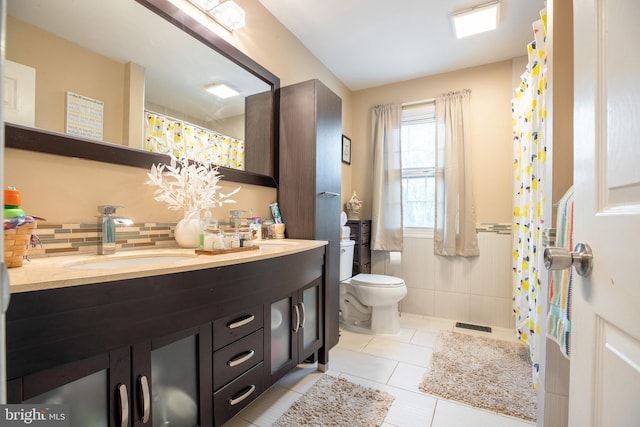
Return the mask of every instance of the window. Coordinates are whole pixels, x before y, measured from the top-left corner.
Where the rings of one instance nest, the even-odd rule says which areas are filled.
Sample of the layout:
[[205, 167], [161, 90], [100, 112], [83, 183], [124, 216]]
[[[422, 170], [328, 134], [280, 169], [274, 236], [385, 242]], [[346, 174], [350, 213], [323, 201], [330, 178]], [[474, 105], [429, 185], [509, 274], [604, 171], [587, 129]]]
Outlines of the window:
[[402, 168], [403, 222], [404, 228], [433, 228], [435, 212], [435, 161], [436, 139], [435, 106], [434, 102], [404, 107], [402, 113], [401, 146]]

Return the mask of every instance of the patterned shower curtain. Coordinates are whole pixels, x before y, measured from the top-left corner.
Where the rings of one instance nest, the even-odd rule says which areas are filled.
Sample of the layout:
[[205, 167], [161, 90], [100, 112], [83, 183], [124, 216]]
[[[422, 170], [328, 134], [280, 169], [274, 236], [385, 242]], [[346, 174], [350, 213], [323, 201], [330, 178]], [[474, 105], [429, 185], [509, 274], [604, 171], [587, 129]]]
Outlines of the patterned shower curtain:
[[513, 227], [513, 310], [516, 321], [516, 330], [518, 338], [529, 345], [533, 369], [533, 383], [537, 390], [539, 380], [540, 342], [544, 337], [544, 330], [540, 324], [546, 320], [540, 318], [540, 305], [545, 299], [540, 300], [540, 270], [544, 269], [542, 258], [542, 227], [551, 219], [543, 218], [543, 204], [547, 201], [544, 193], [546, 153], [546, 101], [547, 59], [545, 47], [546, 35], [546, 10], [542, 10], [541, 19], [533, 23], [534, 41], [528, 45], [528, 64], [512, 101], [513, 142], [514, 164]]
[[145, 111], [145, 150], [158, 153], [167, 153], [170, 148], [176, 145], [182, 146], [185, 150], [190, 147], [204, 148], [205, 156], [195, 161], [210, 162], [216, 165], [241, 170], [245, 169], [245, 154], [244, 141], [227, 136], [214, 131], [199, 127], [184, 121], [148, 111]]

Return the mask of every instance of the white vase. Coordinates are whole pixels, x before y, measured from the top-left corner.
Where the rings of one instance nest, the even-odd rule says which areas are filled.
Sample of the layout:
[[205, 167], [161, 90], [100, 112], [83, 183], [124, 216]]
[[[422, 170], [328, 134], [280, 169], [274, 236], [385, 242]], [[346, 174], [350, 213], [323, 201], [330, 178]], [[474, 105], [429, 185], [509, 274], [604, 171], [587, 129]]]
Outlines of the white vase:
[[176, 225], [174, 235], [178, 245], [184, 248], [195, 248], [199, 247], [200, 235], [203, 225], [200, 216], [199, 210], [191, 210], [189, 211], [185, 211], [184, 216]]

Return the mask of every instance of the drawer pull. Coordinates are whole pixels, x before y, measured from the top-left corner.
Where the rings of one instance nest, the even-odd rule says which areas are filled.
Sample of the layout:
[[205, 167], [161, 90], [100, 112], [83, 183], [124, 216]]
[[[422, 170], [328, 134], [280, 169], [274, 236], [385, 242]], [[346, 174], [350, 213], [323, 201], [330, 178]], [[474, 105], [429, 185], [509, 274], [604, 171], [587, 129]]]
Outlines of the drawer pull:
[[117, 387], [119, 398], [120, 419], [120, 423], [119, 423], [121, 427], [129, 427], [129, 408], [127, 387], [123, 384], [119, 384]]
[[236, 356], [227, 362], [228, 366], [230, 367], [234, 367], [239, 365], [245, 362], [250, 359], [255, 355], [255, 351], [254, 350], [250, 350], [248, 351], [243, 353], [237, 356]]
[[255, 316], [253, 315], [249, 315], [244, 318], [240, 320], [230, 323], [226, 326], [230, 329], [234, 329], [245, 325], [255, 320]]
[[248, 390], [236, 398], [230, 398], [228, 401], [229, 405], [233, 406], [239, 403], [240, 403], [247, 398], [255, 391], [256, 387], [255, 385], [249, 385]]

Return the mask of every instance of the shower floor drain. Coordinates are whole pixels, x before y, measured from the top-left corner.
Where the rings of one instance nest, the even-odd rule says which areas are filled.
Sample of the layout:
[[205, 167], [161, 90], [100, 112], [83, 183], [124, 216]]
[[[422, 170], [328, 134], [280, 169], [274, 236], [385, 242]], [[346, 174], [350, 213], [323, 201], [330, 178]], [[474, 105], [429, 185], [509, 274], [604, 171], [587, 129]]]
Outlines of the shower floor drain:
[[461, 328], [479, 331], [490, 333], [492, 332], [492, 331], [491, 327], [477, 325], [460, 322], [456, 322], [456, 327]]

